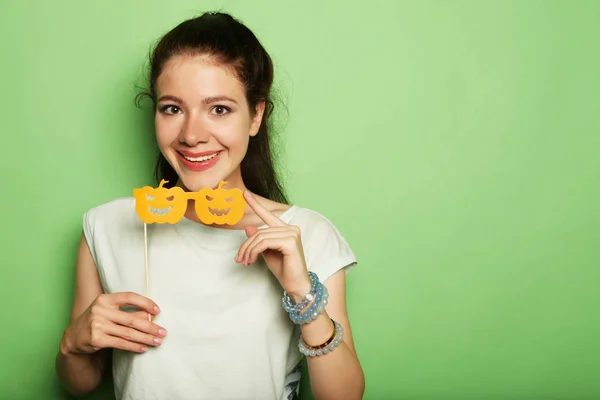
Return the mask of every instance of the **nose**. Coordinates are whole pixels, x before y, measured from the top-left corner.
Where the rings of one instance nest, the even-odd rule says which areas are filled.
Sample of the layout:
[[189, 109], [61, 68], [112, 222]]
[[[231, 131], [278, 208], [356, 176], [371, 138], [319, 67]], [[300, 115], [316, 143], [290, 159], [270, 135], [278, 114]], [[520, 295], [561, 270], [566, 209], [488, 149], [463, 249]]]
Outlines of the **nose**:
[[190, 115], [186, 120], [181, 129], [179, 136], [179, 141], [191, 147], [193, 147], [200, 143], [207, 143], [211, 135], [208, 127], [205, 121], [204, 122], [201, 115]]

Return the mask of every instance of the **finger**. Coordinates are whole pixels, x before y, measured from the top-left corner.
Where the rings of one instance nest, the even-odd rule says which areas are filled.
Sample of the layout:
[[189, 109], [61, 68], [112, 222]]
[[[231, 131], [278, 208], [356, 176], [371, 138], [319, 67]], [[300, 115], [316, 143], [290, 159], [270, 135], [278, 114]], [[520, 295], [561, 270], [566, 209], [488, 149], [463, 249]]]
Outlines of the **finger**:
[[243, 255], [250, 244], [254, 238], [254, 236], [258, 231], [257, 227], [251, 226], [245, 228], [245, 232], [248, 237], [240, 247], [234, 261], [238, 263], [243, 261], [244, 260]]
[[106, 309], [104, 315], [105, 318], [114, 323], [123, 326], [135, 329], [141, 332], [157, 337], [165, 337], [167, 334], [167, 330], [163, 327], [153, 322], [148, 321], [147, 317], [141, 317], [132, 313], [110, 309]]
[[250, 251], [260, 242], [267, 239], [283, 239], [289, 236], [291, 236], [289, 231], [277, 232], [260, 232], [250, 239], [248, 244], [244, 250], [244, 253], [242, 253], [242, 260], [244, 260], [244, 264], [247, 265], [256, 261], [250, 257]]
[[163, 337], [155, 336], [141, 332], [135, 329], [124, 326], [110, 323], [106, 326], [105, 331], [107, 335], [121, 338], [131, 342], [134, 342], [151, 346], [157, 346], [161, 344], [163, 340]]
[[267, 250], [276, 250], [284, 252], [288, 246], [292, 246], [296, 238], [292, 236], [278, 237], [264, 238], [258, 241], [252, 246], [247, 250], [247, 254], [245, 257], [245, 265], [249, 265], [257, 261], [258, 255], [262, 253]]
[[122, 338], [107, 335], [103, 340], [104, 344], [103, 348], [112, 348], [139, 353], [143, 353], [147, 351], [147, 345], [126, 340]]
[[131, 292], [120, 292], [122, 293], [117, 293], [106, 295], [109, 299], [109, 304], [114, 305], [120, 306], [131, 305], [137, 307], [151, 314], [156, 315], [160, 312], [158, 305], [150, 299], [137, 293]]
[[[148, 313], [145, 311], [131, 311], [127, 313], [130, 315], [132, 315], [138, 318], [143, 318], [141, 319], [147, 320], [148, 318]], [[121, 311], [123, 311], [122, 309]]]
[[243, 256], [249, 246], [258, 238], [268, 233], [275, 232], [290, 233], [290, 226], [288, 225], [284, 227], [279, 227], [259, 229], [253, 226], [244, 228], [248, 239], [241, 245], [235, 260], [236, 262], [240, 262], [244, 260]]
[[250, 226], [245, 228], [245, 232], [247, 236], [247, 237], [251, 237], [253, 235], [257, 232], [258, 232], [258, 228], [253, 226]]
[[140, 318], [146, 319], [147, 321], [149, 316], [151, 317], [150, 321], [153, 321], [156, 316], [148, 313], [149, 312], [143, 311], [128, 311], [121, 309], [119, 310], [122, 311], [123, 311], [133, 315]]
[[287, 225], [286, 223], [266, 209], [265, 207], [261, 205], [253, 195], [246, 189], [244, 192], [244, 197], [247, 203], [251, 208], [268, 226], [272, 227], [279, 226], [283, 226]]

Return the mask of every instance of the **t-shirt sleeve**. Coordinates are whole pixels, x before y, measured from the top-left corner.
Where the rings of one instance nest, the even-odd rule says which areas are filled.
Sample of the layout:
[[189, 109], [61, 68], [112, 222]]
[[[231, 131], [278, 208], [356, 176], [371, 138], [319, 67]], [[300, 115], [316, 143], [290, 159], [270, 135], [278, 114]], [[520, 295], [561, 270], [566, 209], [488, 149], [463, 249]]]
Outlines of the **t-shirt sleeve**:
[[83, 226], [83, 233], [95, 264], [98, 265], [97, 255], [95, 249], [94, 233], [93, 218], [93, 208], [84, 213], [82, 222]]
[[343, 236], [333, 223], [321, 214], [311, 210], [305, 209], [303, 214], [301, 232], [304, 253], [308, 270], [315, 272], [318, 276], [320, 281], [324, 282], [338, 271], [342, 269], [347, 273], [356, 266], [357, 260], [351, 248]]
[[97, 208], [92, 208], [83, 214], [82, 222], [83, 226], [83, 233], [85, 238], [93, 260], [99, 275], [102, 286], [105, 292], [107, 292], [107, 281], [104, 270], [101, 265], [101, 261], [99, 258], [98, 241], [96, 236], [98, 232], [97, 226], [98, 222], [97, 214], [98, 210]]

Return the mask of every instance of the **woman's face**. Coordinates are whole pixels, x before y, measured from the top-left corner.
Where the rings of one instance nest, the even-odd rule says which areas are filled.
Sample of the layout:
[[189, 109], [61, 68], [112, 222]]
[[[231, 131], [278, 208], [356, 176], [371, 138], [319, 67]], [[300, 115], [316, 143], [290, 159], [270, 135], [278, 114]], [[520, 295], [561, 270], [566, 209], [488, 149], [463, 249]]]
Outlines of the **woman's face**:
[[240, 164], [246, 153], [250, 137], [257, 135], [264, 109], [264, 103], [260, 103], [254, 115], [251, 115], [245, 95], [245, 89], [229, 67], [213, 63], [208, 57], [198, 56], [174, 56], [165, 65], [156, 83], [157, 105], [155, 116], [156, 137], [160, 151], [179, 176], [179, 185], [191, 191], [197, 191], [204, 187], [215, 188], [221, 180], [227, 181], [227, 188], [235, 187], [245, 189], [241, 177]]

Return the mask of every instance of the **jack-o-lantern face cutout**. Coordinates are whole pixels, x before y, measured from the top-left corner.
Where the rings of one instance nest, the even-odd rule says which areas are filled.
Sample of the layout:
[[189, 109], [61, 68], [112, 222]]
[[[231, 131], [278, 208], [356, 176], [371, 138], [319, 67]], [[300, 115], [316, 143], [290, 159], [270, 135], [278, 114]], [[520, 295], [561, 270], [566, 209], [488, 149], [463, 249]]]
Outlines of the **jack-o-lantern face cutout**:
[[155, 188], [148, 186], [141, 188], [134, 189], [133, 194], [136, 200], [136, 211], [140, 219], [144, 222], [149, 224], [154, 223], [164, 224], [165, 223], [175, 224], [183, 217], [187, 208], [187, 196], [181, 187], [166, 188], [162, 186], [169, 181], [161, 180], [159, 187]]
[[224, 224], [233, 225], [240, 221], [244, 214], [246, 203], [243, 197], [242, 191], [236, 188], [228, 190], [221, 187], [227, 182], [221, 181], [217, 189], [203, 188], [195, 195], [195, 210], [198, 217], [204, 224]]

